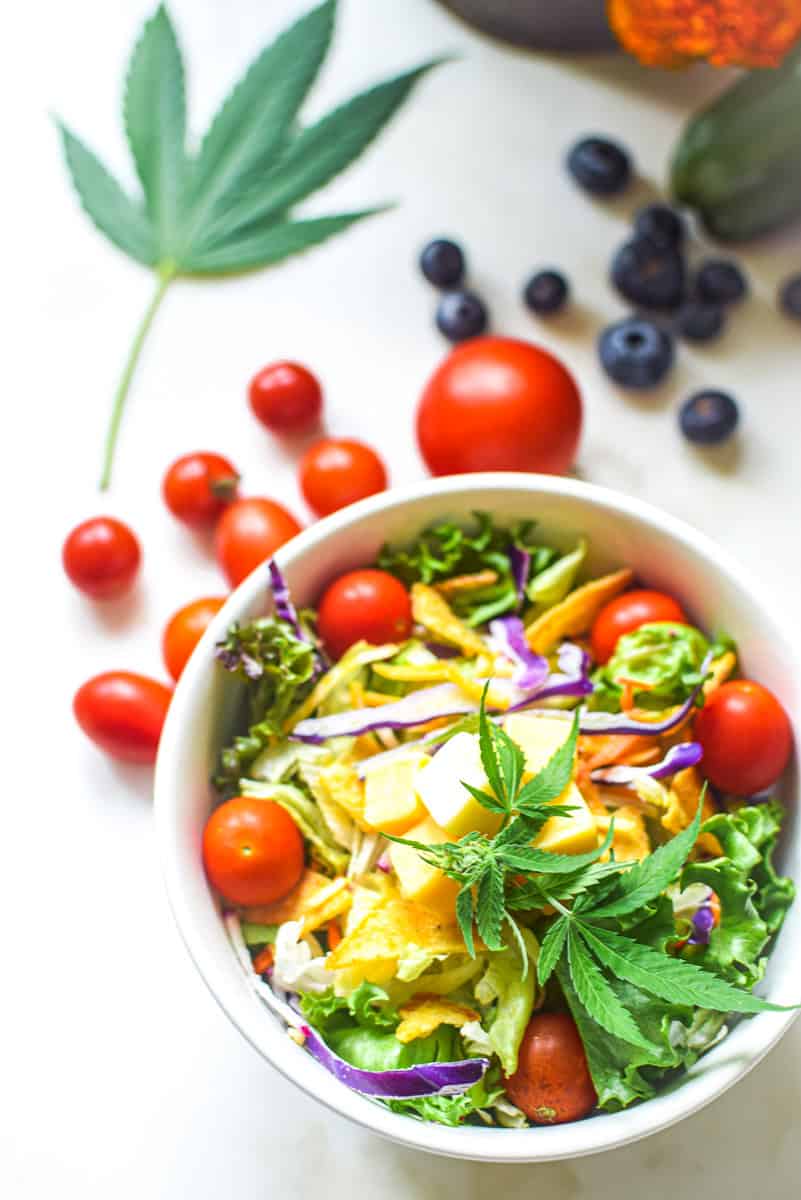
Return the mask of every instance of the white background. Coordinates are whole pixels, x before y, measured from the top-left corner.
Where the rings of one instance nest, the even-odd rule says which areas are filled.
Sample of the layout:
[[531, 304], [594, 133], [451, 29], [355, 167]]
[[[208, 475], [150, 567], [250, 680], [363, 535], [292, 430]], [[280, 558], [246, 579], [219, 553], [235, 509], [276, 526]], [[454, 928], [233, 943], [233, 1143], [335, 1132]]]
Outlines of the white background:
[[[274, 1073], [242, 1040], [206, 993], [173, 929], [154, 854], [149, 772], [111, 765], [75, 732], [68, 706], [75, 687], [101, 668], [124, 667], [160, 673], [160, 627], [178, 604], [222, 589], [207, 548], [174, 524], [159, 501], [159, 478], [173, 456], [199, 447], [231, 454], [250, 492], [276, 495], [300, 513], [292, 454], [278, 449], [250, 417], [243, 394], [251, 372], [276, 357], [300, 358], [324, 379], [330, 431], [364, 437], [384, 452], [397, 483], [422, 476], [411, 433], [415, 397], [444, 348], [432, 327], [433, 296], [415, 272], [414, 255], [429, 235], [446, 232], [462, 239], [499, 331], [541, 339], [569, 361], [584, 390], [586, 429], [579, 465], [581, 475], [655, 501], [714, 535], [753, 567], [790, 613], [801, 601], [798, 560], [801, 330], [774, 313], [775, 284], [801, 261], [798, 238], [774, 238], [743, 254], [754, 292], [714, 347], [682, 354], [668, 386], [642, 399], [621, 394], [606, 383], [595, 360], [598, 327], [624, 310], [604, 281], [609, 257], [631, 211], [664, 178], [670, 147], [691, 107], [726, 81], [712, 72], [646, 73], [620, 57], [569, 61], [507, 52], [471, 34], [428, 0], [345, 0], [334, 51], [308, 111], [315, 112], [372, 80], [446, 49], [461, 57], [428, 79], [379, 145], [311, 208], [324, 212], [397, 198], [400, 208], [279, 269], [223, 283], [177, 283], [160, 313], [131, 395], [112, 492], [101, 500], [94, 488], [110, 394], [153, 282], [94, 232], [69, 190], [48, 110], [63, 117], [132, 183], [118, 117], [123, 64], [149, 4], [141, 0], [30, 0], [6, 15], [3, 43], [4, 185], [3, 457], [5, 601], [2, 883], [5, 896], [0, 1188], [7, 1197], [138, 1198], [383, 1195], [390, 1198], [542, 1194], [552, 1200], [697, 1194], [708, 1198], [787, 1197], [798, 1188], [801, 1023], [748, 1081], [686, 1125], [618, 1153], [569, 1165], [505, 1168], [440, 1161], [385, 1145], [325, 1112]], [[172, 8], [187, 57], [193, 133], [201, 130], [230, 83], [272, 33], [305, 7], [297, 0], [173, 0]], [[105, 509], [130, 520], [146, 547], [144, 576], [133, 598], [95, 610], [65, 585], [58, 559], [61, 539], [74, 522]], [[564, 150], [577, 135], [594, 129], [619, 136], [635, 154], [642, 181], [622, 201], [598, 207], [572, 188], [560, 167]], [[704, 384], [730, 388], [743, 403], [743, 431], [736, 445], [705, 455], [686, 447], [676, 430], [676, 404], [689, 389]], [[551, 262], [570, 274], [578, 302], [570, 315], [541, 327], [521, 309], [517, 293], [528, 270]]]

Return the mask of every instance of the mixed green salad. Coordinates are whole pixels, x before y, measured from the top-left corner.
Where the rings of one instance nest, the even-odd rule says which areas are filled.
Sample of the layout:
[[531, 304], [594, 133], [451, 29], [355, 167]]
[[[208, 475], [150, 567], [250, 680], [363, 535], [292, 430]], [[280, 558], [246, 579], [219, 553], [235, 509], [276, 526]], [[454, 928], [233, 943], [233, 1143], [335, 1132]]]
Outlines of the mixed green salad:
[[227, 931], [254, 988], [296, 1041], [346, 1085], [401, 1114], [449, 1125], [480, 1122], [510, 1127], [571, 1121], [647, 1099], [726, 1035], [732, 1020], [777, 1007], [754, 993], [795, 889], [772, 865], [784, 811], [772, 793], [792, 753], [791, 725], [778, 699], [760, 684], [740, 677], [734, 642], [695, 628], [676, 597], [638, 587], [629, 568], [599, 575], [587, 570], [588, 546], [582, 539], [565, 552], [542, 542], [532, 521], [501, 525], [485, 513], [467, 527], [447, 522], [425, 530], [411, 545], [384, 547], [374, 565], [333, 580], [314, 611], [297, 611], [276, 564], [269, 564], [273, 613], [231, 628], [217, 650], [218, 667], [242, 681], [241, 729], [220, 756], [215, 782], [221, 797], [206, 826], [202, 851], [208, 877], [222, 898]]

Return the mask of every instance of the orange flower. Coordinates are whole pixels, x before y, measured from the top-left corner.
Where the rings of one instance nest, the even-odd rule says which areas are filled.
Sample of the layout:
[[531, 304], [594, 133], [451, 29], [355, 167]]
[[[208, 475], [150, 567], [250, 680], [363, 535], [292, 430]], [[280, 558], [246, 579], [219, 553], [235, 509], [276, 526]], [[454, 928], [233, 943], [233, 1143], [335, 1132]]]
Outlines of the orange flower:
[[776, 67], [793, 44], [801, 35], [801, 0], [608, 0], [608, 14], [611, 27], [623, 46], [646, 66], [679, 67], [698, 59], [705, 59], [715, 66]]

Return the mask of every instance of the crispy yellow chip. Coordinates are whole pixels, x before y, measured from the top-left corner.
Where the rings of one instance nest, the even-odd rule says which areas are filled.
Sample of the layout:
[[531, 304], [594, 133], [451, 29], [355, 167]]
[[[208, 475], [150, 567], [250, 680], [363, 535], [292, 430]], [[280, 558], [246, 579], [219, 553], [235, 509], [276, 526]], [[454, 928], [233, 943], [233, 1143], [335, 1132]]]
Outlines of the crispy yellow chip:
[[329, 970], [336, 970], [368, 964], [397, 964], [397, 960], [416, 948], [435, 954], [465, 953], [464, 940], [457, 925], [446, 921], [443, 916], [413, 901], [390, 898], [374, 906], [328, 957], [326, 965]]
[[447, 595], [470, 591], [493, 585], [498, 581], [498, 573], [491, 569], [486, 569], [475, 573], [456, 576], [433, 585], [441, 595]]
[[601, 608], [630, 584], [633, 578], [633, 572], [626, 568], [587, 583], [574, 590], [563, 600], [534, 620], [526, 629], [526, 639], [531, 649], [538, 653], [547, 653], [566, 637], [571, 637], [587, 632]]
[[[696, 767], [691, 767], [674, 774], [668, 793], [669, 803], [661, 819], [662, 827], [674, 836], [690, 825], [695, 816], [703, 787], [703, 777]], [[698, 848], [715, 856], [722, 855], [723, 851], [717, 839], [712, 834], [701, 834], [698, 840]], [[701, 819], [705, 820], [716, 813], [716, 808], [707, 791], [704, 797]]]
[[[418, 663], [381, 663], [374, 665], [373, 672], [380, 677], [396, 682], [427, 683], [447, 682], [451, 680], [451, 664], [444, 660], [438, 660], [434, 662]], [[387, 697], [395, 701], [398, 697]]]
[[[616, 858], [621, 861], [643, 860], [651, 851], [651, 846], [642, 813], [635, 806], [625, 805], [615, 809], [614, 813], [595, 817], [599, 833], [603, 838], [607, 835], [612, 816], [614, 816], [615, 826], [612, 847]], [[610, 856], [608, 851], [603, 858], [607, 860]]]
[[372, 831], [365, 821], [364, 812], [365, 800], [364, 785], [353, 766], [348, 763], [340, 762], [319, 769], [317, 773], [317, 782], [327, 799], [342, 808], [363, 831]]
[[469, 1007], [455, 1003], [435, 995], [425, 994], [414, 996], [412, 1000], [400, 1008], [401, 1021], [394, 1034], [400, 1042], [405, 1043], [428, 1036], [445, 1023], [460, 1029], [466, 1024], [479, 1019], [479, 1014]]
[[315, 897], [303, 915], [301, 935], [307, 934], [327, 924], [332, 920], [346, 912], [352, 904], [352, 895], [348, 880], [344, 878], [339, 878], [330, 882], [328, 886], [320, 891]]
[[413, 585], [411, 593], [413, 618], [416, 622], [424, 626], [431, 634], [445, 642], [456, 646], [467, 656], [472, 657], [486, 652], [487, 647], [479, 634], [464, 623], [453, 611], [443, 596], [433, 588], [418, 582]]
[[261, 924], [281, 924], [287, 921], [302, 920], [305, 914], [313, 904], [317, 895], [329, 887], [332, 882], [330, 878], [307, 867], [295, 888], [281, 899], [270, 904], [246, 907], [241, 910], [243, 919], [249, 922]]
[[737, 665], [737, 657], [733, 651], [726, 651], [711, 663], [709, 675], [703, 687], [704, 696], [708, 697], [716, 690], [731, 676]]

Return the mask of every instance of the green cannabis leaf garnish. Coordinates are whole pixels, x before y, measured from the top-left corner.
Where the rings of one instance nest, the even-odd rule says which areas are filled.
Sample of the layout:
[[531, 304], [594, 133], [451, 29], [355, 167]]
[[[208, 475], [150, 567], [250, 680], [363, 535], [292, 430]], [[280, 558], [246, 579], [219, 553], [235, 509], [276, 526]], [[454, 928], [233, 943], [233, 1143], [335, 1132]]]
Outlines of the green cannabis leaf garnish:
[[373, 207], [329, 216], [295, 219], [291, 208], [327, 183], [358, 158], [402, 104], [417, 81], [441, 60], [433, 60], [359, 93], [308, 127], [298, 123], [298, 113], [328, 52], [337, 8], [337, 0], [326, 0], [286, 30], [260, 53], [223, 103], [194, 155], [188, 152], [183, 62], [172, 23], [164, 4], [145, 25], [128, 67], [123, 104], [125, 130], [142, 190], [142, 199], [130, 197], [92, 152], [62, 123], [60, 127], [67, 166], [84, 210], [98, 228], [123, 252], [156, 272], [157, 286], [132, 344], [115, 396], [106, 440], [101, 489], [108, 486], [123, 407], [148, 330], [171, 282], [178, 277], [227, 274], [272, 265], [318, 244], [385, 208]]

